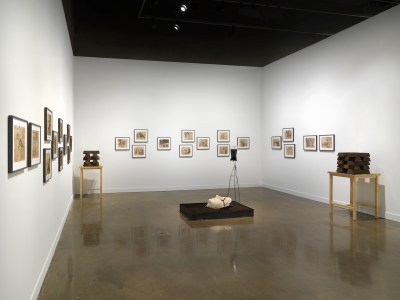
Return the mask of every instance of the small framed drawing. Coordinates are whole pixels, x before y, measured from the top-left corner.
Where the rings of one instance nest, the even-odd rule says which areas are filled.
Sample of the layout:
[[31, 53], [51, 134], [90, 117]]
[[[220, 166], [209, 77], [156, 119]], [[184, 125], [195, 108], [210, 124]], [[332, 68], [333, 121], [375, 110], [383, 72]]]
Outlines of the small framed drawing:
[[284, 147], [284, 157], [287, 158], [295, 158], [295, 144], [285, 144]]
[[146, 146], [144, 145], [132, 145], [132, 158], [146, 158]]
[[123, 150], [129, 151], [130, 147], [130, 138], [128, 137], [115, 137], [115, 150], [118, 151], [125, 151]]
[[335, 151], [335, 135], [333, 134], [329, 134], [331, 135], [319, 135], [319, 150], [322, 151]]
[[53, 122], [53, 113], [49, 108], [45, 107], [44, 112], [44, 122], [45, 126], [44, 131], [44, 140], [46, 141], [50, 141], [52, 140]]
[[31, 167], [35, 165], [37, 165], [41, 163], [41, 127], [38, 125], [29, 122], [28, 127], [28, 166]]
[[71, 134], [71, 128], [69, 124], [67, 124], [67, 142], [69, 143], [70, 138]]
[[182, 143], [194, 143], [195, 141], [195, 130], [182, 130], [181, 133], [181, 139]]
[[58, 170], [59, 172], [62, 171], [63, 167], [63, 147], [59, 147], [58, 150]]
[[71, 152], [73, 148], [72, 147], [72, 142], [73, 138], [74, 137], [70, 136], [69, 145], [71, 149]]
[[70, 164], [71, 160], [71, 149], [69, 144], [67, 147], [67, 164]]
[[282, 148], [282, 137], [280, 136], [272, 136], [271, 139], [271, 148], [275, 150], [281, 150]]
[[61, 143], [63, 142], [63, 133], [64, 135], [63, 130], [63, 120], [60, 118], [58, 118], [58, 138], [59, 138], [58, 142]]
[[171, 150], [171, 138], [169, 137], [158, 137], [157, 140], [157, 150]]
[[179, 145], [179, 157], [184, 158], [189, 158], [193, 157], [193, 146], [191, 145]]
[[317, 151], [317, 135], [307, 135], [303, 136], [303, 150], [306, 151]]
[[209, 150], [210, 148], [210, 138], [208, 137], [199, 137], [197, 138], [197, 142], [196, 144], [197, 150]]
[[220, 157], [229, 157], [230, 155], [230, 145], [228, 144], [218, 144], [217, 147], [217, 156]]
[[230, 130], [217, 130], [217, 142], [220, 143], [226, 143], [230, 142]]
[[58, 133], [57, 131], [53, 131], [53, 135], [51, 144], [52, 154], [52, 159], [56, 159], [58, 156]]
[[52, 176], [52, 166], [51, 153], [51, 149], [49, 148], [45, 148], [47, 149], [43, 149], [43, 182], [46, 182], [50, 180]]
[[148, 130], [146, 129], [135, 129], [134, 132], [134, 142], [137, 143], [147, 143], [148, 141]]
[[63, 154], [66, 155], [67, 153], [67, 143], [68, 145], [67, 140], [67, 136], [65, 133], [63, 136]]
[[8, 174], [26, 168], [28, 165], [28, 121], [18, 118], [14, 116], [9, 116], [8, 119]]
[[237, 149], [250, 149], [250, 138], [248, 137], [238, 137], [237, 140]]
[[293, 142], [294, 140], [294, 128], [283, 128], [282, 130], [283, 142]]

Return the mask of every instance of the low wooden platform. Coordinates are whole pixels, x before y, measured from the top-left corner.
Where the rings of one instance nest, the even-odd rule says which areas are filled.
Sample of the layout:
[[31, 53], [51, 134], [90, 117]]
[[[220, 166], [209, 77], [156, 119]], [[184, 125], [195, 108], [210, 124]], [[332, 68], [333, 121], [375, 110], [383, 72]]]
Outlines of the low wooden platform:
[[254, 217], [254, 209], [253, 209], [242, 204], [234, 201], [232, 201], [230, 206], [220, 209], [213, 209], [206, 207], [206, 203], [198, 203], [180, 204], [180, 213], [184, 215], [187, 219], [192, 220], [222, 219], [229, 218], [250, 217]]

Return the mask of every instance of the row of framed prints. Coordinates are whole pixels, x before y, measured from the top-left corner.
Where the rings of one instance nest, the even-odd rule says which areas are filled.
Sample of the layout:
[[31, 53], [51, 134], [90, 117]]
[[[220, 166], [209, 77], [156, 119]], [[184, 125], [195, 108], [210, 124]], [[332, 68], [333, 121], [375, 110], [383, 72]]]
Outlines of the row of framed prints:
[[[63, 120], [58, 118], [58, 132], [53, 130], [53, 114], [51, 110], [46, 107], [44, 110], [44, 141], [51, 141], [51, 147], [42, 149], [41, 144], [41, 126], [12, 115], [8, 116], [8, 173], [13, 173], [20, 170], [38, 165], [42, 162], [42, 154], [43, 156], [43, 181], [46, 182], [51, 178], [51, 161], [59, 157], [58, 164], [58, 168], [60, 172], [63, 168], [63, 156], [67, 154], [67, 162], [70, 164], [72, 147], [72, 136], [70, 135], [71, 129], [69, 124], [67, 124], [67, 134], [63, 134]], [[59, 143], [63, 143], [60, 148]]]
[[[319, 151], [335, 151], [335, 137], [334, 133], [329, 135], [319, 135]], [[303, 150], [306, 151], [317, 151], [318, 149], [318, 136], [316, 135], [307, 135], [303, 136]], [[271, 139], [271, 145], [272, 149], [277, 150], [281, 150], [282, 148], [282, 137], [280, 136], [272, 136]]]
[[[146, 158], [146, 145], [132, 145], [131, 149], [132, 157], [133, 158]], [[184, 158], [189, 158], [193, 157], [193, 145], [187, 144], [180, 144], [179, 147], [179, 157]], [[217, 156], [220, 157], [230, 157], [230, 144], [217, 144]]]

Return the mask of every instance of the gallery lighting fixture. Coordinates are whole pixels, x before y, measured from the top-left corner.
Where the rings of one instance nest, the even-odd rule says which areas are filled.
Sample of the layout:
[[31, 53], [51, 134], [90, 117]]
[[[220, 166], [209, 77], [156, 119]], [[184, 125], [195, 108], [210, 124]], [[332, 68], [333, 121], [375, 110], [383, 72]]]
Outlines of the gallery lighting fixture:
[[180, 8], [181, 12], [186, 12], [188, 9], [187, 5], [185, 4], [181, 4]]
[[174, 25], [174, 29], [175, 31], [179, 31], [180, 27], [178, 23], [175, 23]]

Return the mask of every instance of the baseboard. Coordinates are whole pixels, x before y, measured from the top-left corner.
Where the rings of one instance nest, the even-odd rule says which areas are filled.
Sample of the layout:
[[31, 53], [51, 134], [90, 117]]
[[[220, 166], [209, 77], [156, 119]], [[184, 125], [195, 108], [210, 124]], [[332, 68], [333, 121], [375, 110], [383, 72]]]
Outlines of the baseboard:
[[386, 212], [385, 215], [385, 219], [391, 220], [393, 221], [400, 222], [400, 215], [392, 213], [390, 213]]
[[271, 185], [267, 184], [263, 184], [262, 187], [278, 191], [296, 196], [319, 202], [325, 203], [328, 204], [330, 199], [322, 197], [305, 193], [300, 192], [284, 188]]
[[31, 300], [35, 300], [39, 297], [40, 290], [44, 281], [49, 267], [52, 259], [53, 257], [63, 229], [71, 206], [72, 205], [74, 196], [71, 196], [70, 200], [61, 222], [57, 231], [57, 233], [54, 239], [51, 247], [41, 271], [40, 274], [30, 298]]

